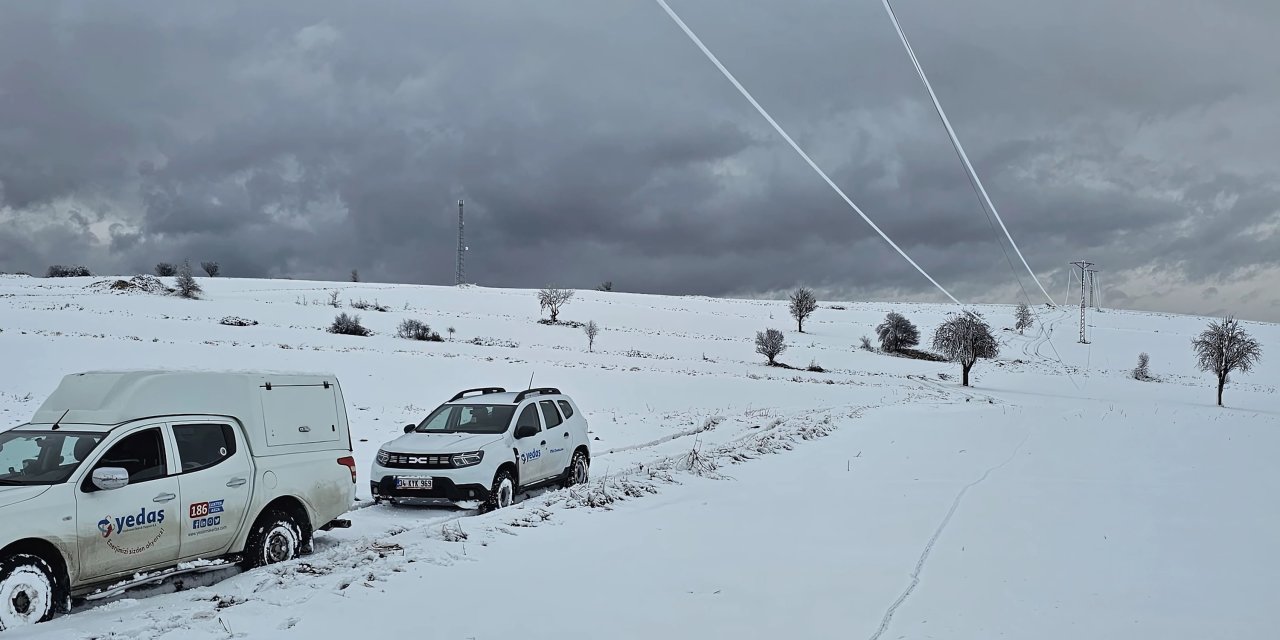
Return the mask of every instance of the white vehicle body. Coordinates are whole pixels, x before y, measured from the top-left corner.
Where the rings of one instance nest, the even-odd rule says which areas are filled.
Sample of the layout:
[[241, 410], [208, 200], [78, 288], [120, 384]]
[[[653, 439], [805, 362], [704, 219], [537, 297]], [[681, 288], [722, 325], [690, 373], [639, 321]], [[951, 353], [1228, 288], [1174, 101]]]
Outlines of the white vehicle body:
[[482, 502], [493, 508], [507, 506], [520, 491], [557, 483], [564, 485], [586, 482], [590, 455], [587, 421], [574, 402], [555, 388], [540, 388], [516, 393], [497, 388], [464, 390], [435, 410], [419, 424], [405, 426], [406, 434], [381, 446], [371, 469], [370, 481], [374, 500], [426, 500], [459, 504]]
[[[197, 560], [239, 559], [252, 566], [283, 560], [308, 550], [312, 532], [350, 524], [337, 518], [348, 511], [355, 497], [356, 475], [344, 402], [337, 379], [333, 375], [159, 371], [95, 372], [68, 375], [27, 423], [0, 433], [0, 596], [15, 599], [0, 603], [0, 628], [46, 619], [69, 604], [71, 597], [95, 597], [136, 574], [205, 565]], [[51, 574], [53, 592], [44, 595], [39, 577], [31, 578], [33, 563]], [[31, 611], [33, 597], [50, 599]], [[26, 581], [10, 576], [27, 572]]]

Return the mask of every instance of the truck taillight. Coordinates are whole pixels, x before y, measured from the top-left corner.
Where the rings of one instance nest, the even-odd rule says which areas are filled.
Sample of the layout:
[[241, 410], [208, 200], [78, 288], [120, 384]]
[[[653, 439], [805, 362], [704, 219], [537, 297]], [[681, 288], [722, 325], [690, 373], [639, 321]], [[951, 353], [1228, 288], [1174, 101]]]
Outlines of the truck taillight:
[[348, 467], [351, 475], [351, 479], [353, 483], [357, 483], [357, 478], [356, 463], [354, 457], [348, 456], [337, 459], [338, 464]]

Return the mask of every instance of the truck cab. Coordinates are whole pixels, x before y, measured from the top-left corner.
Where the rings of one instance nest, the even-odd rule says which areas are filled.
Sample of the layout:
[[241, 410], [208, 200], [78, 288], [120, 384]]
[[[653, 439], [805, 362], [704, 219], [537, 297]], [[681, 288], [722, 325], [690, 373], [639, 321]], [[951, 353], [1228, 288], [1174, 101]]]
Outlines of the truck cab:
[[237, 560], [250, 567], [287, 560], [308, 551], [314, 531], [349, 524], [337, 517], [349, 510], [354, 499], [356, 475], [343, 399], [335, 377], [325, 374], [154, 372], [95, 372], [68, 376], [28, 423], [0, 433], [0, 629], [45, 620], [69, 608], [71, 597], [102, 598], [130, 585], [130, 579], [151, 580], [185, 570], [208, 570]]

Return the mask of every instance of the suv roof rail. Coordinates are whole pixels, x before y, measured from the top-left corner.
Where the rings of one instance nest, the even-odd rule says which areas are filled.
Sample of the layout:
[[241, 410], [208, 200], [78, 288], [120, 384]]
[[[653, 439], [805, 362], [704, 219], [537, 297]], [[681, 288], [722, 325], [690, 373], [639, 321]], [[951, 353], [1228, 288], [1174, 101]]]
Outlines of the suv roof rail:
[[532, 395], [553, 394], [558, 395], [562, 392], [556, 388], [551, 388], [532, 388], [518, 393], [514, 400], [514, 404], [518, 404], [525, 398]]
[[484, 388], [476, 388], [464, 390], [459, 392], [451, 398], [449, 402], [452, 402], [458, 400], [471, 393], [478, 392], [482, 395], [494, 393], [504, 393], [506, 390], [500, 387], [486, 387]]

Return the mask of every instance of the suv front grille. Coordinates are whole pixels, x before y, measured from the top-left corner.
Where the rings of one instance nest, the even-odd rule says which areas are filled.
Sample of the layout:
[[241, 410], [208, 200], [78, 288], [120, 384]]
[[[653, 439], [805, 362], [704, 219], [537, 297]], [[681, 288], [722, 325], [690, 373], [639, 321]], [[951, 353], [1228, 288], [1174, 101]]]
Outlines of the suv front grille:
[[453, 468], [449, 455], [421, 454], [405, 454], [388, 452], [383, 466], [390, 468], [423, 469], [449, 469]]

